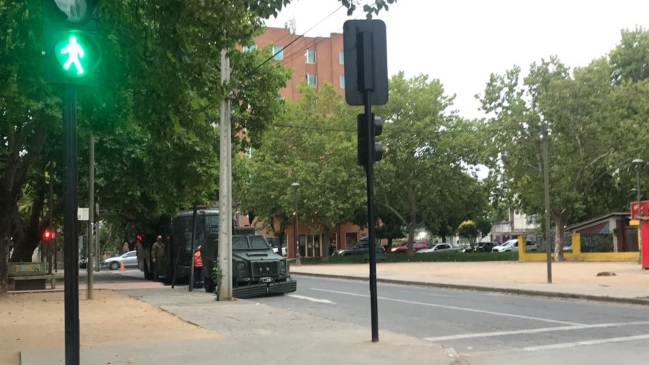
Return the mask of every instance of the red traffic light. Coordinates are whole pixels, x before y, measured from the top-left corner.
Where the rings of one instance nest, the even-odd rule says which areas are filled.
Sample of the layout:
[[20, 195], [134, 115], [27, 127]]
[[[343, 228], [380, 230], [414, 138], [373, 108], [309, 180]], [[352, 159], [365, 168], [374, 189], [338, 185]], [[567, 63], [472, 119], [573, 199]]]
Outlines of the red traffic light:
[[47, 241], [52, 240], [50, 239], [54, 238], [54, 232], [51, 230], [45, 230], [43, 234], [43, 239]]
[[137, 234], [139, 235], [137, 235], [137, 240], [140, 241], [142, 241], [142, 235]]

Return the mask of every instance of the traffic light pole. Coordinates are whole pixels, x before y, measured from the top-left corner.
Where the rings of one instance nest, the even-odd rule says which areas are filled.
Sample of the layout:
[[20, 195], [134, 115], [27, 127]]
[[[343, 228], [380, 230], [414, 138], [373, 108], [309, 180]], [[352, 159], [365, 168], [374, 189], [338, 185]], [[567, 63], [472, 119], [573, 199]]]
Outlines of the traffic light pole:
[[64, 289], [65, 325], [65, 365], [80, 365], [79, 304], [79, 296], [78, 292], [79, 286], [78, 245], [77, 234], [78, 230], [77, 211], [78, 203], [77, 182], [77, 159], [76, 110], [76, 86], [67, 84], [65, 88], [63, 98], [63, 150], [64, 174], [63, 178], [64, 192]]
[[86, 275], [87, 283], [87, 294], [86, 298], [89, 300], [93, 299], [93, 293], [94, 273], [93, 269], [94, 261], [93, 232], [94, 216], [95, 215], [94, 208], [94, 136], [91, 130], [89, 140], [89, 172], [88, 195], [89, 216], [88, 223], [88, 236], [86, 248], [86, 265], [87, 277]]
[[376, 223], [374, 204], [374, 178], [373, 174], [375, 137], [374, 134], [374, 122], [371, 110], [371, 90], [364, 90], [364, 105], [367, 130], [367, 162], [366, 166], [367, 186], [368, 234], [368, 240], [370, 244], [369, 251], [369, 278], [370, 290], [371, 320], [372, 342], [379, 342], [378, 319], [377, 288], [376, 261], [376, 256], [375, 221]]

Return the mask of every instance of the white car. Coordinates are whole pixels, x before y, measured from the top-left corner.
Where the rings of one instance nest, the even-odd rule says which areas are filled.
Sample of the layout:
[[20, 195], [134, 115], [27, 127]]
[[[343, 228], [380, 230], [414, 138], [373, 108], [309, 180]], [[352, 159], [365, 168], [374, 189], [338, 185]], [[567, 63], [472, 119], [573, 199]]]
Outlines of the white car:
[[442, 252], [459, 252], [461, 248], [457, 247], [452, 247], [451, 244], [445, 243], [439, 243], [441, 244], [437, 244], [431, 248], [419, 250], [415, 253], [423, 253]]
[[[510, 239], [512, 240], [505, 241], [502, 245], [496, 246], [492, 248], [492, 252], [518, 252], [519, 249], [518, 244], [518, 239]], [[533, 243], [528, 241], [526, 244], [526, 251], [530, 252], [534, 251], [538, 251], [538, 247]]]
[[103, 261], [101, 264], [102, 267], [106, 267], [112, 270], [116, 270], [120, 268], [122, 261], [125, 267], [138, 267], [137, 255], [136, 251], [130, 251], [122, 255], [109, 258]]

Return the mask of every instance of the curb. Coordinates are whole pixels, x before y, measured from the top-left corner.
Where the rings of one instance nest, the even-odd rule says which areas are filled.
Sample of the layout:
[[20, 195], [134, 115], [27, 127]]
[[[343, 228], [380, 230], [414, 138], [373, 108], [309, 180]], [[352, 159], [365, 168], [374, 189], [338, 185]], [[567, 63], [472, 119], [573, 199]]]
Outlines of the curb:
[[[502, 288], [457, 284], [434, 283], [393, 279], [383, 279], [377, 278], [377, 282], [381, 283], [407, 285], [437, 288], [487, 292], [528, 296], [584, 300], [611, 303], [640, 305], [649, 306], [649, 299], [631, 298], [625, 298], [579, 294], [541, 291], [524, 289]], [[351, 280], [364, 281], [369, 281], [369, 278], [353, 276], [332, 274], [326, 274], [304, 273], [292, 272], [291, 275]]]

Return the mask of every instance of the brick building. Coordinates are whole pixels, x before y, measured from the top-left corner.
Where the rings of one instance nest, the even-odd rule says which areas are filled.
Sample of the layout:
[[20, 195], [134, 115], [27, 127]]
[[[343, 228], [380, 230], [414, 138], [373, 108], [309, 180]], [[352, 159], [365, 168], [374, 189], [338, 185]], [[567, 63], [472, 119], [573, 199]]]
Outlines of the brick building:
[[[318, 88], [326, 83], [331, 83], [338, 92], [343, 96], [345, 85], [344, 68], [343, 35], [339, 33], [331, 33], [329, 37], [308, 37], [296, 34], [294, 30], [288, 25], [284, 28], [268, 28], [265, 33], [255, 38], [255, 44], [245, 48], [250, 49], [262, 49], [270, 46], [275, 60], [293, 71], [291, 80], [287, 83], [286, 87], [280, 90], [280, 95], [289, 100], [299, 100], [298, 86], [304, 79], [309, 84]], [[301, 257], [316, 257], [324, 255], [324, 234], [321, 227], [316, 227], [300, 220], [299, 227], [299, 249]], [[335, 227], [331, 233], [331, 245], [338, 249], [342, 249], [356, 242], [368, 233], [357, 226], [350, 223]], [[288, 257], [295, 257], [295, 243], [294, 226], [289, 226], [285, 231], [288, 244]]]
[[255, 47], [261, 49], [272, 45], [272, 53], [277, 61], [280, 62], [293, 72], [291, 82], [279, 92], [285, 98], [291, 100], [299, 100], [298, 86], [302, 80], [306, 80], [308, 84], [318, 87], [327, 82], [331, 83], [342, 96], [345, 85], [344, 72], [343, 35], [339, 33], [331, 33], [329, 37], [307, 37], [295, 34], [291, 28], [267, 28], [266, 33], [255, 38]]

